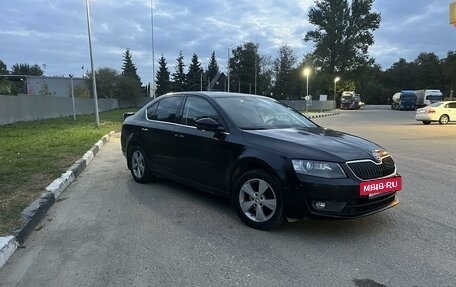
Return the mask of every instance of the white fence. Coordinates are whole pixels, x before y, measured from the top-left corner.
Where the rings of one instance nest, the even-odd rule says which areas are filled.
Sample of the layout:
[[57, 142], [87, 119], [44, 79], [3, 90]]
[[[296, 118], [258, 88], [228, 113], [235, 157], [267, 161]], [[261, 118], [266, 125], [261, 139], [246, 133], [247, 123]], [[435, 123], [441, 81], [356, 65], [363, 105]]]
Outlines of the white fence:
[[[12, 96], [0, 95], [0, 125], [8, 124], [18, 122], [61, 117], [73, 115], [73, 109], [72, 98], [64, 97], [30, 95], [29, 95], [21, 94], [17, 96]], [[75, 98], [75, 106], [76, 114], [90, 114], [95, 112], [94, 103], [93, 98]], [[111, 110], [119, 107], [117, 99], [98, 99], [98, 103], [99, 111]]]

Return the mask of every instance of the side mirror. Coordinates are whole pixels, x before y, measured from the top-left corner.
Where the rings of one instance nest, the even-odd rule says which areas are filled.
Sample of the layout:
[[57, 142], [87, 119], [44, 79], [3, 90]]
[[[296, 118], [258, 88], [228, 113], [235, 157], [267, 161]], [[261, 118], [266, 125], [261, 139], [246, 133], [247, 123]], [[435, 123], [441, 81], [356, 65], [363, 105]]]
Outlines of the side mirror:
[[126, 118], [135, 114], [135, 112], [125, 112], [124, 111], [123, 116], [124, 121]]
[[195, 125], [197, 129], [202, 130], [216, 132], [222, 132], [226, 130], [215, 120], [211, 118], [202, 118], [195, 121]]

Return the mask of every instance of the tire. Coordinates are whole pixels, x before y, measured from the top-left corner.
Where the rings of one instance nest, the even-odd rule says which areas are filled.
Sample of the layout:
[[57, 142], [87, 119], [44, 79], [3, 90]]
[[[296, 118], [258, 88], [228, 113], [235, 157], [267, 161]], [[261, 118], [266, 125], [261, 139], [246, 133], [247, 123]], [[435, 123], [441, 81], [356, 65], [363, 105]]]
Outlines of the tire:
[[429, 125], [431, 122], [432, 121], [422, 121], [424, 125]]
[[450, 120], [448, 115], [445, 114], [443, 115], [439, 118], [439, 124], [442, 124], [443, 125], [448, 123], [449, 121]]
[[147, 183], [151, 181], [153, 177], [152, 176], [149, 168], [147, 163], [145, 154], [142, 148], [138, 146], [133, 146], [130, 150], [128, 154], [128, 159], [130, 166], [130, 170], [133, 178], [136, 182], [141, 183]]
[[237, 212], [242, 221], [251, 227], [263, 230], [271, 229], [280, 225], [284, 219], [284, 213], [281, 184], [277, 178], [261, 170], [251, 170], [243, 174], [237, 181], [234, 187], [233, 194], [233, 201]]

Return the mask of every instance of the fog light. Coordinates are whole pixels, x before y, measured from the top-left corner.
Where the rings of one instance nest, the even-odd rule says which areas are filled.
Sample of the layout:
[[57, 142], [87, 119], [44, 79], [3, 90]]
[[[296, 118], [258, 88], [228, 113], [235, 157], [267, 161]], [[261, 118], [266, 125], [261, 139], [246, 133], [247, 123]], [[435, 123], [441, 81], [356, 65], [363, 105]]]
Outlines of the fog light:
[[326, 202], [316, 202], [315, 204], [315, 208], [318, 209], [324, 209], [326, 206]]

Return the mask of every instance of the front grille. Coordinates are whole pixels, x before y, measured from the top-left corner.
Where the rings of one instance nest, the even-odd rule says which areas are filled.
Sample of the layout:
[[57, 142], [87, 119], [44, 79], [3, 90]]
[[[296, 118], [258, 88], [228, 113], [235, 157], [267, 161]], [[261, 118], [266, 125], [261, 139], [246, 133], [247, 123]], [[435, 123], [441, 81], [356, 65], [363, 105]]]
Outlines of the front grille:
[[363, 180], [367, 180], [385, 177], [391, 175], [395, 173], [396, 169], [394, 161], [391, 156], [388, 156], [383, 158], [381, 163], [377, 163], [371, 160], [366, 160], [350, 162], [346, 163], [355, 176]]

